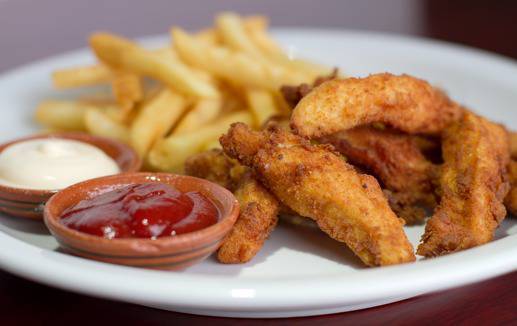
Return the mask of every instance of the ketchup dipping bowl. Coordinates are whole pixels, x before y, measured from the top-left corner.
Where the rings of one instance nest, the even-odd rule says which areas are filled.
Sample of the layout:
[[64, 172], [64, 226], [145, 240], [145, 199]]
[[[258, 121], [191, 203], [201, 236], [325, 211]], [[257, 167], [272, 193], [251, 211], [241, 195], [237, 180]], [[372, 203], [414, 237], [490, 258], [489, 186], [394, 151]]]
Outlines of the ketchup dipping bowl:
[[[71, 133], [55, 133], [38, 135], [22, 138], [0, 145], [0, 153], [9, 146], [26, 141], [42, 139], [63, 139], [79, 141], [92, 145], [100, 149], [115, 161], [119, 168], [120, 173], [135, 172], [139, 170], [142, 164], [141, 160], [137, 154], [133, 149], [126, 145], [117, 141], [84, 133]], [[35, 219], [41, 219], [43, 214], [43, 208], [47, 200], [60, 189], [52, 189], [46, 190], [18, 188], [0, 184], [0, 211], [4, 212], [10, 215]]]
[[[45, 223], [62, 248], [73, 254], [87, 258], [105, 262], [146, 268], [172, 270], [184, 269], [204, 259], [217, 250], [226, 235], [232, 228], [239, 214], [239, 204], [231, 192], [216, 184], [203, 179], [187, 176], [164, 173], [129, 173], [97, 178], [75, 184], [57, 193], [47, 202], [44, 212], [44, 219]], [[196, 231], [169, 236], [159, 237], [155, 239], [147, 238], [116, 238], [110, 239], [75, 230], [64, 225], [60, 220], [62, 213], [68, 208], [74, 206], [82, 200], [93, 198], [99, 195], [131, 185], [145, 183], [161, 183], [171, 186], [184, 193], [191, 192], [198, 192], [210, 200], [217, 208], [219, 212], [219, 217], [217, 223]]]

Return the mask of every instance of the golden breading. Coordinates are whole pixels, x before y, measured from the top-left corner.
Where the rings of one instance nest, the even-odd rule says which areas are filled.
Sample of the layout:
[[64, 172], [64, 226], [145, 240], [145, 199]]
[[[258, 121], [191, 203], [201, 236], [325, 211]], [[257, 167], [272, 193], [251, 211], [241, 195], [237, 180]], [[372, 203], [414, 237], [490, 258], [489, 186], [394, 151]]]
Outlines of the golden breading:
[[502, 202], [509, 189], [506, 168], [509, 162], [509, 144], [508, 135], [504, 128], [472, 113], [468, 112], [459, 122], [455, 123], [444, 131], [442, 149], [444, 160], [440, 181], [442, 197], [440, 203], [431, 219], [427, 223], [422, 242], [418, 248], [418, 254], [428, 257], [438, 256], [470, 248], [491, 241], [495, 230], [507, 213]]
[[510, 132], [510, 146], [511, 156], [513, 159], [517, 159], [517, 132]]
[[294, 131], [303, 137], [317, 138], [361, 125], [379, 122], [408, 133], [415, 134], [438, 134], [448, 125], [459, 118], [462, 112], [460, 106], [453, 102], [441, 91], [432, 87], [428, 82], [406, 75], [397, 76], [386, 73], [382, 73], [363, 78], [334, 79], [326, 82], [317, 87], [304, 97], [295, 108], [291, 117], [291, 125]]
[[505, 198], [504, 202], [506, 208], [509, 212], [515, 216], [517, 216], [517, 161], [513, 160], [512, 159], [508, 167], [508, 171], [509, 179], [511, 187], [509, 192]]
[[185, 174], [205, 179], [218, 184], [232, 191], [234, 190], [239, 179], [247, 170], [235, 160], [233, 160], [226, 156], [221, 149], [213, 149], [190, 156], [185, 162]]
[[348, 162], [365, 169], [370, 172], [380, 180], [386, 191], [390, 205], [397, 215], [405, 220], [407, 224], [422, 223], [427, 215], [423, 206], [432, 209], [436, 204], [436, 199], [434, 193], [434, 183], [437, 167], [424, 157], [414, 136], [405, 134], [391, 130], [383, 130], [368, 126], [361, 126], [318, 139], [321, 143], [331, 143], [336, 150], [345, 156]]
[[252, 259], [261, 249], [265, 241], [276, 226], [278, 219], [279, 204], [276, 198], [255, 179], [248, 172], [240, 181], [234, 193], [241, 206], [240, 214], [234, 226], [218, 251], [217, 257], [220, 262], [225, 263], [245, 263]]
[[510, 132], [510, 150], [512, 159], [508, 167], [508, 170], [511, 188], [505, 200], [505, 204], [506, 208], [512, 215], [517, 216], [517, 160], [516, 162], [517, 156], [517, 132]]
[[403, 231], [402, 223], [390, 209], [379, 185], [373, 177], [358, 173], [338, 155], [322, 145], [313, 145], [300, 137], [278, 128], [273, 128], [260, 132], [255, 132], [241, 122], [232, 125], [228, 133], [222, 136], [220, 140], [226, 154], [238, 160], [252, 169], [268, 189], [283, 203], [299, 214], [314, 219], [320, 228], [331, 237], [347, 244], [358, 257], [368, 266], [388, 265], [414, 261], [415, 258], [412, 247]]
[[223, 263], [244, 263], [252, 259], [262, 247], [265, 241], [276, 226], [278, 218], [279, 204], [276, 198], [252, 176], [247, 168], [236, 161], [228, 157], [218, 148], [191, 156], [185, 163], [185, 170], [187, 174], [212, 181], [232, 191], [238, 200], [241, 207], [239, 216], [232, 230], [225, 239], [218, 252], [218, 260]]

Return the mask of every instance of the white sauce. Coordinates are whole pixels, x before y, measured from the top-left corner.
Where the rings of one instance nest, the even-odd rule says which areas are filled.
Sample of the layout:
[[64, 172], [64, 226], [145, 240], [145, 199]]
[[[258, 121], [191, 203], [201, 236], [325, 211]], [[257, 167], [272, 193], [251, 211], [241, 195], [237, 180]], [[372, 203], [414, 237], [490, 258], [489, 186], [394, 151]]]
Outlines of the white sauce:
[[50, 138], [30, 140], [14, 144], [4, 149], [0, 154], [0, 184], [12, 187], [46, 190], [54, 190], [61, 189], [78, 182], [97, 177], [119, 173], [120, 169], [114, 160], [97, 147], [83, 142], [65, 139]]

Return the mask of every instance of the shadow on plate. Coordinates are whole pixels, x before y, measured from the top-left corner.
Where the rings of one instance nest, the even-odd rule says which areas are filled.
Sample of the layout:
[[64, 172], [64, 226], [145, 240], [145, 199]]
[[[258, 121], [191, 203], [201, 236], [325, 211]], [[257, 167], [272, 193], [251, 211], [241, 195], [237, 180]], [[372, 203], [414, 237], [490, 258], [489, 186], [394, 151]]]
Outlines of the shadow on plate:
[[499, 239], [512, 235], [516, 235], [517, 233], [517, 217], [512, 215], [508, 215], [496, 230], [495, 234], [494, 239]]
[[36, 220], [30, 219], [11, 216], [2, 213], [0, 216], [0, 229], [6, 232], [9, 232], [9, 230], [13, 230], [21, 232], [42, 235], [50, 235], [50, 233], [42, 220]]
[[[334, 240], [318, 229], [308, 224], [295, 225], [280, 219], [278, 226], [273, 232], [270, 239], [266, 241], [263, 247], [260, 251], [250, 262], [243, 264], [220, 264], [217, 260], [216, 254], [210, 256], [205, 262], [215, 267], [218, 271], [210, 269], [217, 274], [222, 272], [226, 275], [237, 275], [241, 273], [243, 269], [247, 269], [264, 263], [269, 259], [274, 256], [277, 251], [283, 249], [288, 249], [297, 252], [305, 253], [318, 256], [321, 258], [337, 263], [348, 266], [354, 269], [359, 269], [366, 268], [364, 264], [360, 261], [346, 245]], [[190, 269], [185, 270], [185, 272], [196, 270], [195, 266]], [[202, 271], [203, 274], [207, 271]]]

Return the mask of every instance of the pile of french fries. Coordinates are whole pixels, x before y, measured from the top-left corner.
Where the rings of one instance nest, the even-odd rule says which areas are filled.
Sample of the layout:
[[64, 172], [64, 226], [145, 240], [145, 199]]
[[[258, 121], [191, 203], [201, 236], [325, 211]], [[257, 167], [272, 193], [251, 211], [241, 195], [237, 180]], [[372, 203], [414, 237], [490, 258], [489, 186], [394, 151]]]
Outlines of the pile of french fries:
[[146, 169], [182, 173], [184, 160], [191, 155], [210, 148], [219, 146], [218, 139], [228, 128], [231, 123], [241, 121], [258, 128], [272, 116], [288, 114], [288, 109], [279, 91], [281, 85], [290, 84], [311, 83], [316, 77], [330, 74], [331, 68], [297, 59], [290, 58], [268, 34], [268, 20], [262, 16], [242, 17], [233, 13], [221, 13], [215, 17], [214, 27], [190, 34], [178, 27], [171, 28], [171, 44], [160, 49], [146, 49], [132, 41], [117, 35], [102, 32], [92, 34], [88, 42], [98, 61], [96, 65], [69, 68], [56, 71], [52, 74], [53, 85], [58, 89], [69, 89], [103, 84], [111, 87], [111, 95], [103, 97], [80, 98], [72, 100], [48, 100], [39, 104], [34, 117], [40, 124], [53, 131], [75, 130], [116, 139], [131, 145], [144, 159]]

